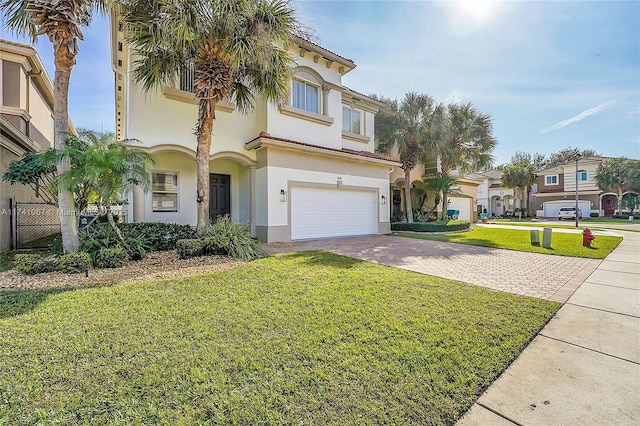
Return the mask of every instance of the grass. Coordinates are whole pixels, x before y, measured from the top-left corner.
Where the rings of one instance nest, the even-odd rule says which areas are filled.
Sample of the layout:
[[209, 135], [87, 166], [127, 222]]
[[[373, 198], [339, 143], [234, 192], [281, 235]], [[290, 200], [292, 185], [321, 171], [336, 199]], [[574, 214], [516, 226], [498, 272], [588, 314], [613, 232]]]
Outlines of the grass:
[[15, 257], [15, 252], [13, 251], [10, 251], [0, 254], [0, 272], [3, 272], [12, 269], [13, 261], [14, 255]]
[[558, 309], [557, 303], [509, 294], [373, 264], [325, 252], [306, 252], [264, 258], [222, 273], [176, 279], [70, 291], [0, 291], [0, 424], [331, 424], [454, 424], [485, 388], [503, 371]]
[[[640, 220], [640, 214], [636, 214], [632, 223], [628, 219], [624, 219], [605, 217], [601, 217], [593, 218], [591, 217], [580, 219], [580, 223], [584, 222], [595, 223], [609, 223], [622, 224], [637, 223], [636, 221]], [[520, 219], [516, 218], [489, 218], [490, 221], [498, 223], [526, 222], [536, 223], [538, 220], [534, 218], [524, 218]], [[543, 218], [539, 220], [555, 220], [558, 218], [549, 218], [545, 219]], [[575, 222], [575, 220], [568, 219], [567, 222]]]
[[[603, 259], [622, 241], [622, 237], [606, 236], [596, 236], [591, 248], [582, 247], [582, 234], [575, 234], [555, 232], [552, 236], [551, 249], [530, 245], [530, 230], [516, 230], [500, 228], [477, 227], [467, 232], [463, 232], [443, 234], [437, 234], [394, 232], [393, 235], [404, 237], [442, 241], [520, 251], [586, 258]], [[540, 241], [542, 242], [542, 233], [540, 233]]]

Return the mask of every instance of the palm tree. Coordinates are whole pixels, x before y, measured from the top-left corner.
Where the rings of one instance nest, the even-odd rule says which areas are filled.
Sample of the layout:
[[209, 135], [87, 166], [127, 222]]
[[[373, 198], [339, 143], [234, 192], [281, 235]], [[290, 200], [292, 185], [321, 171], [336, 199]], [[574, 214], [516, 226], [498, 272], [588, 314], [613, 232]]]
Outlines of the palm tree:
[[441, 173], [448, 174], [454, 170], [458, 170], [462, 175], [471, 172], [485, 169], [491, 166], [493, 159], [492, 152], [497, 143], [493, 136], [492, 121], [489, 114], [479, 112], [469, 103], [464, 105], [451, 104], [447, 106], [443, 128], [442, 143], [440, 147], [439, 157], [441, 166]]
[[51, 150], [51, 161], [59, 162], [64, 159], [74, 158], [74, 167], [58, 176], [60, 186], [70, 191], [75, 191], [79, 187], [89, 187], [96, 197], [98, 204], [102, 209], [112, 227], [130, 256], [134, 258], [135, 254], [128, 245], [113, 218], [112, 209], [113, 205], [122, 203], [124, 194], [135, 186], [140, 186], [145, 190], [149, 188], [150, 177], [145, 165], [147, 161], [153, 162], [150, 155], [143, 151], [131, 148], [131, 145], [139, 141], [134, 140], [116, 141], [113, 132], [96, 132], [89, 130], [79, 130], [79, 137], [70, 137], [68, 142], [62, 150]]
[[622, 157], [618, 158], [613, 158], [607, 161], [600, 163], [596, 172], [596, 181], [600, 188], [605, 189], [614, 189], [617, 191], [618, 209], [618, 214], [622, 213], [623, 190], [625, 186], [635, 188], [640, 187], [640, 161]]
[[456, 178], [444, 173], [439, 172], [424, 179], [429, 188], [430, 192], [438, 194], [435, 199], [435, 206], [437, 209], [438, 202], [442, 201], [442, 220], [445, 220], [447, 216], [447, 211], [448, 199], [447, 195], [452, 194], [460, 193], [459, 187], [456, 186]]
[[526, 199], [525, 194], [527, 188], [536, 182], [537, 179], [533, 165], [523, 163], [506, 166], [502, 171], [502, 175], [501, 180], [503, 185], [509, 188], [514, 188], [516, 196], [516, 200], [520, 200], [520, 205], [522, 209], [522, 201]]
[[[54, 140], [56, 149], [63, 149], [69, 128], [68, 117], [68, 96], [70, 76], [79, 50], [77, 41], [83, 39], [82, 28], [90, 23], [94, 10], [105, 12], [107, 0], [66, 0], [62, 1], [40, 0], [3, 0], [0, 5], [6, 28], [10, 29], [22, 36], [29, 36], [34, 43], [39, 35], [46, 34], [53, 45], [55, 69], [54, 88]], [[72, 193], [62, 187], [57, 190], [63, 246], [65, 254], [79, 251], [78, 221]], [[57, 174], [61, 175], [72, 168], [68, 158], [57, 164]]]
[[391, 152], [392, 147], [396, 149], [399, 155], [402, 168], [405, 174], [405, 209], [408, 223], [413, 222], [410, 173], [425, 156], [426, 151], [436, 152], [438, 141], [437, 132], [441, 108], [435, 102], [431, 96], [409, 91], [401, 102], [395, 100], [387, 102], [381, 113], [376, 116], [375, 131], [378, 138], [378, 151], [385, 153]]
[[186, 66], [194, 64], [194, 94], [199, 106], [195, 132], [197, 140], [196, 158], [197, 176], [197, 235], [204, 236], [209, 225], [209, 166], [212, 135], [216, 104], [226, 99], [231, 100], [241, 112], [249, 112], [253, 107], [255, 98], [260, 96], [271, 102], [282, 102], [288, 92], [292, 69], [292, 59], [284, 47], [293, 34], [302, 34], [288, 0], [233, 0], [227, 1], [205, 0], [178, 0], [167, 2], [124, 1], [122, 18], [127, 27], [128, 41], [137, 60], [132, 71], [135, 80], [142, 83], [144, 90], [148, 91], [175, 81]]

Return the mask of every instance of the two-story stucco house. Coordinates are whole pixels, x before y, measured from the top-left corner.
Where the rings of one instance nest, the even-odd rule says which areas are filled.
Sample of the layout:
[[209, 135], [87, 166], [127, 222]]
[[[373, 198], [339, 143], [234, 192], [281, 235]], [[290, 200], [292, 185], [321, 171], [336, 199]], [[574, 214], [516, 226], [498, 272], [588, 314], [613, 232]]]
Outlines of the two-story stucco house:
[[576, 172], [576, 163], [573, 162], [542, 170], [537, 172], [538, 180], [536, 198], [537, 217], [557, 218], [561, 207], [574, 207], [576, 196], [576, 180], [578, 187], [578, 203], [583, 217], [588, 217], [592, 213], [596, 213], [602, 216], [613, 216], [617, 198], [614, 193], [607, 192], [598, 187], [595, 177], [598, 165], [609, 158], [605, 157], [591, 157], [578, 160]]
[[[53, 86], [35, 49], [31, 46], [11, 41], [0, 40], [0, 79], [1, 83], [0, 100], [0, 175], [4, 173], [12, 162], [18, 160], [24, 152], [40, 152], [52, 146], [54, 129], [53, 122]], [[0, 252], [9, 250], [16, 233], [16, 203], [41, 202], [29, 186], [19, 185], [11, 185], [7, 182], [0, 181]], [[37, 233], [32, 233], [32, 239], [38, 237]], [[56, 216], [48, 220], [57, 220]]]
[[[390, 232], [389, 197], [389, 174], [398, 164], [396, 160], [374, 153], [374, 116], [382, 105], [377, 101], [343, 86], [342, 77], [356, 67], [354, 62], [313, 43], [293, 37], [287, 47], [296, 63], [289, 98], [281, 107], [257, 100], [254, 111], [246, 116], [238, 112], [232, 103], [222, 101], [217, 107], [212, 140], [210, 168], [210, 214], [212, 218], [227, 214], [236, 221], [250, 225], [253, 235], [264, 241], [286, 241], [352, 235], [381, 234]], [[197, 105], [191, 92], [192, 81], [188, 72], [184, 72], [180, 80], [153, 93], [144, 93], [140, 86], [130, 78], [131, 57], [118, 24], [112, 19], [112, 64], [115, 76], [116, 104], [116, 131], [118, 139], [135, 138], [142, 142], [141, 148], [151, 153], [154, 159], [151, 191], [135, 190], [129, 201], [128, 221], [158, 221], [196, 224], [196, 175], [194, 126], [197, 118]]]

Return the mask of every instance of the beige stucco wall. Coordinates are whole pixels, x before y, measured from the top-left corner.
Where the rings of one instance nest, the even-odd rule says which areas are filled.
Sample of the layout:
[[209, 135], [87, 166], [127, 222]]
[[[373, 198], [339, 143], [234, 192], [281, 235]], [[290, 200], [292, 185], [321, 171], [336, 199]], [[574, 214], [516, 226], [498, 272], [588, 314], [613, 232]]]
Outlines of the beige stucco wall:
[[[131, 220], [140, 221], [159, 221], [195, 225], [197, 221], [196, 196], [196, 167], [194, 159], [182, 153], [169, 151], [153, 154], [155, 164], [149, 166], [150, 171], [178, 172], [178, 212], [154, 212], [152, 204], [152, 191], [145, 193], [138, 189], [128, 196], [131, 203], [128, 207], [127, 215]], [[231, 217], [238, 222], [248, 224], [250, 220], [250, 175], [249, 168], [231, 159], [217, 159], [210, 162], [210, 173], [229, 175], [231, 179]]]
[[[10, 222], [11, 220], [9, 206], [9, 199], [13, 199], [20, 202], [42, 202], [42, 200], [36, 198], [33, 190], [28, 186], [16, 184], [17, 185], [11, 185], [7, 182], [0, 180], [0, 253], [10, 249]], [[5, 148], [0, 142], [0, 175], [6, 171], [10, 163], [19, 159], [19, 156]]]
[[[130, 93], [128, 113], [126, 124], [126, 138], [139, 139], [144, 147], [151, 147], [159, 145], [179, 145], [195, 151], [196, 141], [194, 130], [198, 114], [198, 106], [186, 101], [184, 102], [170, 99], [159, 90], [144, 94], [139, 86], [132, 82], [132, 89]], [[230, 151], [236, 152], [248, 156], [253, 155], [243, 150], [244, 143], [256, 137], [265, 129], [266, 117], [265, 105], [257, 104], [255, 109], [252, 113], [245, 115], [235, 110], [231, 112], [217, 110], [213, 130], [211, 149], [211, 153]]]
[[[283, 189], [288, 192], [291, 185], [310, 184], [337, 187], [340, 180], [342, 187], [365, 189], [375, 191], [389, 201], [389, 182], [388, 177], [389, 167], [384, 165], [378, 165], [328, 156], [319, 155], [275, 148], [262, 149], [258, 156], [258, 163], [256, 173], [256, 199], [257, 217], [256, 226], [261, 227], [288, 227], [290, 202], [280, 202], [280, 193]], [[385, 206], [378, 209], [379, 229], [388, 230], [389, 217], [389, 209]]]

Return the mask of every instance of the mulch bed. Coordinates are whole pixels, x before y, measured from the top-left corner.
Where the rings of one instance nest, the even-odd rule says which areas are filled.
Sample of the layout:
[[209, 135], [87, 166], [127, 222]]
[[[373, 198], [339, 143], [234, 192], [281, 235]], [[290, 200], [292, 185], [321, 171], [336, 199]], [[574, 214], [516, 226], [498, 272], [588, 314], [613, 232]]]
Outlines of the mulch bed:
[[46, 273], [33, 275], [26, 275], [14, 270], [0, 272], [0, 290], [8, 290], [23, 289], [36, 290], [58, 288], [106, 286], [122, 283], [161, 278], [176, 278], [229, 269], [245, 262], [231, 258], [219, 256], [204, 256], [181, 260], [173, 249], [172, 251], [150, 253], [143, 259], [139, 261], [132, 261], [120, 268], [110, 269], [91, 269], [87, 278], [84, 273], [70, 274], [59, 272]]

